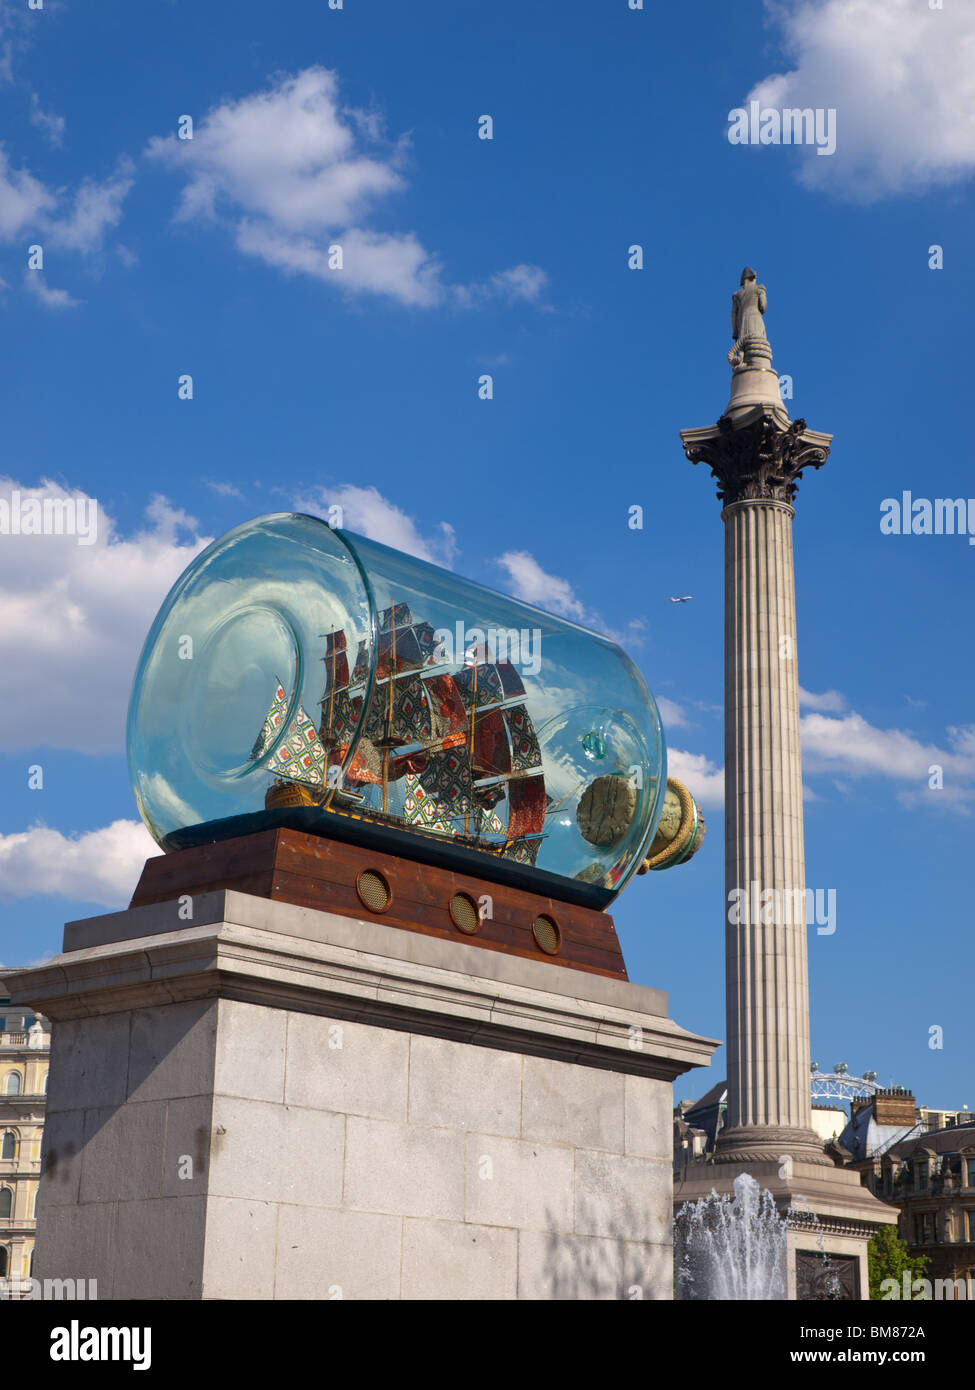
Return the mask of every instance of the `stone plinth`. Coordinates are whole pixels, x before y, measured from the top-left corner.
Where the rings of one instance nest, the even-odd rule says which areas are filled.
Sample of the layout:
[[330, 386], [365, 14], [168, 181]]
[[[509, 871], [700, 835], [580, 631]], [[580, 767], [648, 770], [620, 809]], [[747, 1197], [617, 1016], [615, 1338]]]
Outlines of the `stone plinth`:
[[54, 1023], [35, 1276], [96, 1279], [99, 1299], [573, 1299], [672, 1296], [672, 1079], [692, 1066], [705, 1065], [716, 1045], [673, 1024], [662, 992], [234, 892], [218, 891], [194, 899], [192, 922], [180, 922], [175, 901], [68, 925], [63, 955], [8, 979], [12, 995], [41, 1009]]

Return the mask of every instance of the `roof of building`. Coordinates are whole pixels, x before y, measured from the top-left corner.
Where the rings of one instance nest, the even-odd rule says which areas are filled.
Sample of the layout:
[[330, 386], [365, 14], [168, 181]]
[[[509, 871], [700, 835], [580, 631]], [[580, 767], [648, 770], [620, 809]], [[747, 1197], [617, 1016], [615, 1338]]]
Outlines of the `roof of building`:
[[685, 1113], [685, 1118], [698, 1112], [714, 1108], [727, 1100], [727, 1081], [723, 1080], [715, 1084], [708, 1092], [692, 1105], [690, 1109]]
[[926, 1150], [933, 1153], [955, 1152], [975, 1148], [975, 1120], [971, 1124], [951, 1126], [940, 1130], [928, 1132], [904, 1140], [892, 1146], [889, 1150], [890, 1155], [902, 1160], [921, 1155]]

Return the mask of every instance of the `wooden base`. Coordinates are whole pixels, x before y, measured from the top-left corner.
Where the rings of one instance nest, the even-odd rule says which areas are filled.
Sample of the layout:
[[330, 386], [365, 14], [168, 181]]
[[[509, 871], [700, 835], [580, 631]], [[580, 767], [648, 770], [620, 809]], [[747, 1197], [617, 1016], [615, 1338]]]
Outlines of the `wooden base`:
[[[624, 980], [628, 978], [613, 920], [607, 913], [512, 888], [505, 885], [289, 829], [279, 828], [148, 858], [130, 904], [132, 908], [223, 888], [361, 919], [379, 920], [390, 926]], [[375, 875], [387, 886], [389, 898], [384, 908], [375, 907], [384, 895]], [[556, 926], [555, 934], [543, 921], [536, 936], [533, 925], [540, 916]], [[456, 921], [474, 923], [474, 933], [461, 930]], [[557, 936], [555, 953], [543, 949], [540, 940], [550, 947]]]

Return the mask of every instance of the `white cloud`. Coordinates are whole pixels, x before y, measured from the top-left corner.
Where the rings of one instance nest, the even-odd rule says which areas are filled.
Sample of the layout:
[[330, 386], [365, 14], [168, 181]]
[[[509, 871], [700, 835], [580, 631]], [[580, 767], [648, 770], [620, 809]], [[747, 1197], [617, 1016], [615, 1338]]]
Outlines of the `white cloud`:
[[[25, 169], [13, 169], [4, 149], [0, 144], [0, 243], [15, 243], [28, 238], [44, 246], [87, 254], [101, 250], [107, 232], [120, 222], [124, 201], [133, 181], [131, 163], [121, 160], [115, 174], [102, 181], [85, 178], [69, 200], [66, 190], [52, 191]], [[66, 290], [49, 289], [38, 270], [29, 270], [24, 284], [49, 308], [65, 308], [77, 303]]]
[[531, 264], [522, 264], [494, 274], [485, 282], [476, 282], [468, 286], [453, 286], [452, 292], [457, 303], [464, 307], [476, 306], [492, 298], [501, 298], [510, 303], [522, 301], [547, 309], [551, 307], [541, 304], [542, 293], [550, 281], [547, 273], [539, 267]]
[[[340, 289], [384, 294], [413, 307], [429, 307], [439, 302], [443, 295], [439, 264], [424, 249], [412, 234], [388, 235], [355, 229], [336, 234], [338, 241], [318, 244], [310, 238], [286, 235], [267, 225], [243, 219], [237, 228], [236, 243], [240, 250], [255, 255], [287, 274], [307, 274], [330, 282]], [[341, 270], [329, 269], [329, 244], [341, 246], [343, 261]]]
[[243, 494], [237, 486], [227, 482], [215, 481], [204, 479], [204, 484], [219, 496], [241, 498]]
[[799, 687], [799, 699], [800, 707], [805, 707], [816, 711], [841, 712], [846, 709], [846, 699], [839, 691], [831, 690], [818, 694], [807, 691]]
[[25, 229], [32, 227], [56, 206], [57, 199], [43, 184], [27, 171], [11, 169], [4, 147], [0, 144], [0, 241], [9, 243], [17, 239]]
[[674, 777], [685, 785], [702, 807], [724, 807], [724, 769], [718, 767], [705, 756], [668, 747], [668, 776]]
[[656, 696], [656, 703], [665, 728], [686, 727], [689, 722], [683, 708], [675, 702], [664, 696]]
[[975, 34], [970, 3], [948, 0], [943, 9], [933, 9], [923, 0], [803, 0], [788, 8], [774, 0], [766, 0], [770, 16], [781, 25], [792, 70], [763, 78], [749, 93], [743, 104], [755, 98], [765, 107], [836, 108], [837, 147], [833, 156], [818, 156], [813, 149], [787, 151], [789, 157], [798, 160], [798, 176], [806, 186], [828, 189], [860, 201], [948, 184], [967, 178], [975, 171]]
[[[97, 539], [91, 545], [79, 545], [75, 536], [0, 536], [0, 703], [5, 713], [0, 728], [0, 747], [11, 751], [46, 746], [91, 752], [118, 751], [123, 745], [127, 703], [137, 658], [153, 618], [174, 581], [208, 540], [197, 535], [195, 521], [157, 497], [147, 510], [147, 526], [129, 537], [122, 537], [110, 516], [99, 506]], [[22, 498], [84, 498], [85, 494], [46, 480], [35, 488], [18, 484], [0, 479], [0, 497], [8, 498], [18, 487]]]
[[32, 124], [42, 131], [51, 144], [57, 147], [62, 145], [65, 127], [65, 119], [53, 113], [45, 111], [41, 108], [37, 93], [32, 93], [30, 105], [29, 118]]
[[[408, 187], [404, 171], [410, 144], [405, 136], [394, 142], [384, 141], [379, 115], [341, 105], [337, 74], [317, 66], [277, 78], [267, 89], [213, 108], [195, 128], [192, 140], [180, 140], [175, 134], [150, 140], [146, 155], [181, 173], [185, 179], [176, 220], [200, 220], [230, 227], [238, 249], [288, 274], [306, 274], [345, 291], [382, 295], [413, 307], [430, 307], [452, 296], [455, 302], [472, 303], [489, 292], [510, 300], [537, 301], [547, 277], [538, 267], [523, 264], [495, 274], [487, 287], [451, 287], [444, 283], [439, 259], [412, 233], [384, 233], [365, 225], [380, 204]], [[330, 264], [330, 246], [342, 247], [342, 268]]]
[[72, 838], [44, 825], [36, 825], [23, 832], [0, 836], [0, 898], [15, 899], [39, 894], [52, 895], [114, 908], [126, 908], [136, 887], [145, 859], [160, 852], [141, 821], [118, 820], [107, 826]]
[[579, 599], [568, 581], [545, 571], [534, 557], [527, 551], [507, 551], [493, 562], [507, 571], [507, 590], [517, 597], [546, 611], [566, 618], [586, 628], [602, 634], [625, 649], [642, 645], [647, 624], [644, 617], [631, 620], [624, 631], [614, 629], [606, 623], [598, 611], [589, 608]]
[[[975, 800], [975, 726], [948, 727], [945, 747], [923, 742], [907, 731], [878, 729], [853, 711], [839, 718], [831, 718], [819, 713], [808, 714], [800, 720], [800, 729], [804, 765], [808, 771], [840, 771], [851, 776], [878, 776], [911, 784], [929, 800], [958, 803]], [[943, 788], [929, 790], [930, 769], [934, 767], [942, 768]]]
[[450, 567], [457, 551], [454, 528], [444, 521], [439, 524], [439, 536], [423, 537], [414, 519], [382, 495], [375, 486], [363, 487], [352, 484], [341, 484], [334, 487], [321, 487], [294, 499], [295, 510], [328, 517], [330, 507], [341, 507], [341, 517], [333, 524], [435, 564]]
[[584, 625], [591, 626], [596, 618], [576, 596], [568, 581], [545, 571], [530, 553], [523, 551], [507, 551], [495, 561], [506, 570], [510, 591], [524, 601]]
[[548, 277], [545, 271], [536, 265], [522, 264], [496, 274], [491, 277], [491, 285], [500, 292], [512, 299], [520, 299], [530, 302], [537, 302], [548, 282]]
[[67, 290], [49, 287], [42, 271], [29, 269], [24, 272], [24, 283], [26, 287], [39, 301], [44, 307], [54, 310], [59, 310], [80, 305], [83, 301], [73, 298]]
[[97, 251], [103, 244], [106, 233], [117, 225], [121, 219], [124, 201], [134, 182], [131, 161], [121, 160], [115, 174], [102, 181], [84, 179], [76, 191], [71, 208], [62, 218], [49, 221], [47, 239], [54, 246], [86, 253]]

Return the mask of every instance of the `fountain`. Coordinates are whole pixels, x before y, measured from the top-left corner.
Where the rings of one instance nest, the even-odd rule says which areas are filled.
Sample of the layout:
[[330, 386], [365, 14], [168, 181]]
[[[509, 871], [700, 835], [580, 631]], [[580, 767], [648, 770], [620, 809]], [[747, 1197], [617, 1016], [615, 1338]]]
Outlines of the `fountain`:
[[820, 1224], [804, 1197], [796, 1196], [786, 1215], [779, 1215], [773, 1195], [747, 1173], [742, 1173], [733, 1181], [734, 1197], [713, 1193], [681, 1207], [674, 1222], [676, 1287], [675, 1299], [690, 1301], [744, 1301], [783, 1300], [788, 1298], [787, 1245], [789, 1225], [810, 1230], [819, 1250], [820, 1263], [812, 1287], [804, 1296], [826, 1301], [843, 1297], [838, 1276], [826, 1251]]
[[682, 1206], [675, 1220], [676, 1299], [697, 1301], [716, 1300], [749, 1301], [787, 1299], [786, 1265], [788, 1218], [779, 1215], [771, 1192], [761, 1189], [757, 1180], [745, 1172], [733, 1180], [734, 1197], [715, 1193]]

